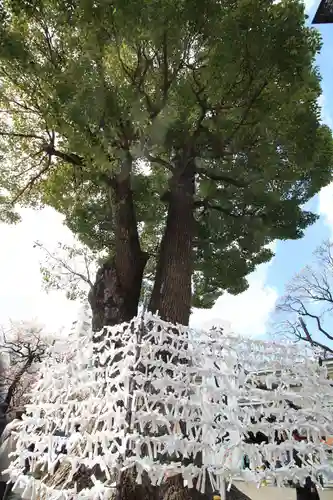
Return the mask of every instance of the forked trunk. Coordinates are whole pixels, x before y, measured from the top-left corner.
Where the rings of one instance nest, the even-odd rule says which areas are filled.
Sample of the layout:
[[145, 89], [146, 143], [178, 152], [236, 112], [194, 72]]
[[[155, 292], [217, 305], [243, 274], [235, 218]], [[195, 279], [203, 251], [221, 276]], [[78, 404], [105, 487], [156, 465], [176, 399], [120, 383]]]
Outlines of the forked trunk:
[[[132, 319], [137, 313], [143, 274], [148, 255], [141, 251], [138, 234], [132, 193], [129, 178], [112, 184], [116, 197], [115, 232], [115, 255], [98, 270], [95, 283], [89, 294], [89, 300], [93, 315], [93, 330], [98, 331], [107, 325], [115, 325]], [[173, 323], [188, 324], [191, 304], [191, 282], [193, 266], [192, 245], [194, 234], [194, 173], [190, 165], [175, 181], [170, 189], [169, 206], [166, 227], [160, 250], [155, 282], [149, 309], [154, 312], [159, 311], [161, 317]], [[193, 489], [184, 488], [181, 476], [173, 478], [160, 487], [153, 487], [144, 475], [142, 485], [136, 484], [133, 472], [127, 471], [122, 474], [117, 487], [116, 500], [212, 500], [213, 492], [208, 489], [204, 495]], [[234, 487], [227, 494], [227, 500], [252, 500]]]
[[95, 283], [89, 294], [89, 302], [91, 306], [93, 318], [93, 331], [100, 331], [103, 326], [118, 324], [132, 319], [137, 313], [144, 269], [148, 259], [148, 255], [142, 251], [140, 246], [132, 192], [129, 177], [123, 180], [115, 180], [112, 184], [112, 188], [115, 194], [115, 248], [114, 257], [108, 261], [98, 270]]
[[303, 487], [297, 487], [296, 490], [296, 500], [320, 500], [320, 498], [316, 487], [310, 480], [310, 478], [307, 479], [307, 484]]
[[[319, 494], [315, 484], [312, 482], [310, 477], [307, 477], [304, 486], [301, 487], [299, 486], [296, 487], [296, 500], [320, 500]], [[295, 462], [298, 467], [302, 467], [302, 463], [300, 459], [295, 452], [294, 457]]]

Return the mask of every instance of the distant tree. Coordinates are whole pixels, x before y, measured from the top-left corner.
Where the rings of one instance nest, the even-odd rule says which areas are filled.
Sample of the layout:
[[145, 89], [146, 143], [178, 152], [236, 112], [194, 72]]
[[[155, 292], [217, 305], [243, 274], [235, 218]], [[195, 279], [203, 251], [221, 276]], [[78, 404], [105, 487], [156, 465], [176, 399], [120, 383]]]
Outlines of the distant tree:
[[2, 329], [2, 338], [0, 344], [1, 367], [0, 380], [0, 389], [1, 399], [0, 403], [1, 419], [1, 424], [0, 432], [2, 432], [5, 424], [11, 413], [25, 405], [28, 401], [28, 394], [31, 388], [31, 384], [38, 376], [39, 365], [43, 360], [50, 345], [47, 339], [43, 336], [41, 327], [25, 323], [19, 324], [14, 323], [9, 330]]
[[275, 331], [279, 334], [283, 334], [293, 339], [306, 342], [322, 352], [324, 356], [333, 356], [333, 243], [325, 240], [314, 253], [314, 262], [295, 276], [287, 286], [285, 295], [280, 299], [277, 305], [277, 315], [275, 319]]

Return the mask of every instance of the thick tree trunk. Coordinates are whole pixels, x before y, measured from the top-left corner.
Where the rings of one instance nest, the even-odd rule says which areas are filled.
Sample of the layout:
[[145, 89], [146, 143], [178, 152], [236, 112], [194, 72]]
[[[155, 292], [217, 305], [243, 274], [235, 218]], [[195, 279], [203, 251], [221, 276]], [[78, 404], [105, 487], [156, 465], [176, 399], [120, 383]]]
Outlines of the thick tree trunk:
[[115, 246], [114, 257], [107, 262], [98, 270], [95, 283], [89, 294], [89, 302], [91, 306], [93, 318], [93, 331], [100, 331], [103, 326], [118, 324], [132, 319], [137, 313], [144, 269], [148, 259], [148, 254], [142, 252], [140, 245], [132, 193], [129, 176], [128, 178], [115, 180], [111, 186], [115, 194]]
[[307, 478], [307, 482], [305, 486], [303, 487], [297, 487], [296, 490], [296, 499], [299, 500], [320, 500], [320, 499], [316, 486], [311, 482], [310, 478]]
[[5, 402], [6, 395], [7, 393], [7, 389], [5, 385], [5, 378], [6, 380], [5, 371], [5, 367], [3, 363], [2, 357], [0, 354], [0, 381], [1, 379], [0, 386], [0, 438], [2, 434], [7, 423], [7, 418], [6, 414], [7, 410]]
[[[144, 269], [149, 256], [141, 250], [138, 233], [136, 216], [129, 176], [125, 177], [119, 177], [109, 184], [115, 196], [115, 241], [114, 256], [98, 269], [94, 286], [90, 290], [88, 298], [92, 311], [92, 328], [95, 333], [102, 330], [104, 326], [111, 326], [130, 321], [137, 313], [142, 283]], [[134, 472], [130, 470], [122, 473], [117, 486], [116, 498], [120, 500], [158, 500], [157, 491], [145, 478], [142, 485], [136, 484]]]
[[[102, 330], [104, 326], [111, 326], [130, 321], [137, 313], [142, 283], [144, 269], [149, 256], [141, 250], [138, 233], [136, 216], [129, 176], [125, 177], [120, 176], [109, 184], [115, 195], [115, 243], [114, 256], [98, 269], [94, 286], [90, 290], [88, 298], [92, 311], [92, 326], [94, 333]], [[123, 472], [118, 482], [116, 498], [120, 500], [158, 500], [157, 494], [158, 490], [151, 485], [144, 476], [142, 485], [136, 484], [133, 470]]]
[[[143, 273], [148, 257], [140, 248], [133, 198], [129, 179], [117, 180], [112, 186], [116, 196], [115, 232], [115, 255], [98, 270], [95, 284], [88, 295], [93, 315], [93, 330], [98, 331], [107, 325], [114, 325], [132, 319], [137, 313]], [[160, 250], [155, 282], [149, 309], [154, 312], [159, 311], [162, 318], [174, 323], [188, 324], [191, 304], [191, 283], [193, 267], [192, 245], [194, 233], [194, 172], [190, 164], [170, 185], [169, 207], [166, 227]], [[211, 500], [213, 493], [209, 488], [204, 495], [193, 489], [185, 488], [181, 477], [174, 477], [158, 488], [152, 487], [146, 477], [143, 477], [143, 485], [137, 485], [132, 471], [125, 471], [118, 482], [116, 499], [121, 500]], [[227, 500], [251, 500], [234, 487], [227, 494]]]
[[[297, 500], [320, 500], [320, 498], [316, 487], [314, 483], [312, 482], [310, 477], [307, 477], [306, 480], [305, 485], [301, 487], [296, 485], [296, 496]], [[302, 467], [303, 464], [296, 451], [293, 451], [293, 458], [297, 467]], [[298, 441], [303, 439], [298, 432], [294, 432], [294, 436]]]
[[[191, 285], [193, 261], [192, 254], [192, 245], [194, 233], [194, 218], [193, 214], [194, 206], [194, 172], [193, 165], [188, 164], [183, 167], [178, 164], [178, 171], [171, 180], [166, 199], [168, 203], [168, 214], [165, 229], [160, 248], [156, 271], [155, 280], [150, 302], [149, 309], [154, 313], [158, 312], [161, 318], [174, 324], [179, 323], [187, 325], [189, 321], [191, 298]], [[161, 487], [161, 499], [166, 500], [180, 500], [209, 499], [211, 495], [205, 496], [200, 494], [197, 490], [184, 488], [182, 476], [176, 476], [166, 481]]]
[[[188, 326], [191, 309], [193, 262], [193, 239], [195, 235], [194, 205], [195, 179], [193, 164], [188, 163], [171, 181], [167, 199], [169, 203], [165, 230], [161, 244], [154, 285], [149, 308], [154, 313], [158, 312], [161, 318], [172, 323], [179, 323]], [[165, 500], [212, 500], [214, 493], [211, 489], [208, 477], [206, 482], [207, 486], [206, 492], [202, 494], [195, 489], [189, 489], [183, 486], [183, 479], [179, 475], [164, 484], [161, 497]], [[230, 492], [226, 492], [226, 500], [252, 500], [233, 485]]]
[[159, 312], [160, 316], [167, 321], [187, 325], [189, 321], [191, 302], [191, 284], [193, 268], [193, 241], [195, 226], [193, 211], [194, 207], [194, 171], [193, 166], [189, 164], [171, 181], [168, 196], [169, 206], [165, 230], [161, 244], [154, 285], [149, 308], [153, 312]]

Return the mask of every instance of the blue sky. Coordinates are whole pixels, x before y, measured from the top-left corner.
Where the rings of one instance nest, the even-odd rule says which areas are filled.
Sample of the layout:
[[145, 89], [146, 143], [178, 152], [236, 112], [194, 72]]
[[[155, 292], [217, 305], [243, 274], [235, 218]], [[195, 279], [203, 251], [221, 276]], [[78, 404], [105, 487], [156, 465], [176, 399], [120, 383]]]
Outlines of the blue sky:
[[[318, 213], [320, 217], [317, 223], [307, 229], [303, 239], [295, 241], [277, 242], [276, 249], [276, 255], [272, 263], [267, 270], [266, 281], [266, 286], [272, 287], [279, 295], [283, 294], [286, 284], [291, 280], [295, 273], [311, 262], [313, 252], [324, 239], [332, 239], [333, 233], [333, 187], [331, 184], [307, 204], [308, 209]], [[321, 52], [317, 59], [317, 63], [322, 77], [322, 90], [323, 92], [321, 100], [322, 112], [322, 118], [325, 123], [333, 128], [333, 83], [332, 79], [333, 61], [332, 55], [333, 51], [333, 25], [328, 25], [316, 25], [315, 28], [319, 30], [322, 36], [322, 40], [323, 44]], [[312, 20], [315, 12], [319, 3], [312, 1], [308, 8], [309, 18], [309, 24]], [[327, 329], [333, 329], [333, 318], [329, 316], [325, 316], [325, 325]], [[315, 328], [311, 333], [320, 340], [320, 336], [316, 334]], [[310, 330], [312, 325], [311, 321], [306, 321]]]
[[[286, 283], [291, 280], [295, 273], [311, 262], [313, 252], [321, 241], [330, 237], [330, 228], [325, 221], [324, 217], [320, 217], [318, 221], [306, 230], [304, 238], [297, 240], [280, 241], [276, 243], [275, 256], [268, 270], [267, 275], [266, 283], [276, 289], [279, 295], [283, 293]], [[319, 210], [319, 196], [317, 196], [307, 205], [308, 209], [318, 213]]]
[[[43, 290], [38, 266], [43, 257], [32, 247], [35, 240], [42, 241], [50, 251], [55, 250], [59, 241], [71, 244], [73, 240], [71, 233], [63, 225], [62, 217], [49, 208], [37, 212], [23, 209], [21, 223], [15, 226], [0, 224], [0, 326], [8, 324], [9, 320], [20, 321], [34, 321], [45, 325], [47, 330], [54, 334], [61, 329], [68, 331], [72, 322], [76, 319], [80, 305], [67, 300], [62, 290], [47, 295]], [[267, 336], [267, 325], [275, 308], [276, 301], [283, 292], [285, 286], [295, 273], [311, 262], [312, 253], [322, 240], [333, 236], [333, 183], [324, 189], [308, 204], [308, 208], [320, 214], [320, 220], [307, 230], [303, 239], [297, 241], [277, 242], [274, 247], [275, 256], [270, 263], [260, 266], [249, 278], [249, 290], [235, 297], [225, 294], [219, 299], [211, 310], [194, 311], [191, 320], [193, 326], [208, 327], [215, 325], [224, 325], [226, 329], [248, 336]], [[333, 82], [331, 78], [333, 67], [333, 25], [317, 27], [322, 34], [323, 46], [318, 62], [322, 78], [323, 95], [321, 99], [323, 121], [332, 126], [333, 120]], [[310, 23], [320, 1], [306, 0]]]

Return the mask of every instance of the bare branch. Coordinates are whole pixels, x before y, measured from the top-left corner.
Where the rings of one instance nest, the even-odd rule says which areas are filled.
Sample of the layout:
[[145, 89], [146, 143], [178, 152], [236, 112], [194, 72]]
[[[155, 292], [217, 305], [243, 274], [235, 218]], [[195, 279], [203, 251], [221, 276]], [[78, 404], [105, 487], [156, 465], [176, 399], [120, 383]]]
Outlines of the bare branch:
[[50, 259], [59, 264], [71, 274], [69, 275], [76, 276], [81, 280], [89, 285], [89, 287], [93, 287], [93, 283], [90, 278], [90, 274], [88, 264], [87, 256], [88, 255], [84, 254], [84, 258], [86, 270], [87, 272], [87, 276], [77, 271], [72, 267], [71, 267], [69, 263], [58, 256], [49, 251], [46, 247], [36, 240], [33, 244], [43, 250]]
[[303, 303], [302, 307], [303, 311], [303, 312], [299, 313], [302, 315], [300, 316], [305, 316], [316, 320], [318, 330], [328, 339], [333, 341], [333, 336], [326, 331], [322, 326], [321, 321], [319, 316], [315, 314], [311, 314], [306, 308]]
[[312, 335], [311, 335], [303, 318], [300, 318], [299, 321], [301, 327], [305, 335], [303, 337], [299, 332], [299, 339], [307, 342], [314, 347], [316, 347], [321, 349], [325, 352], [331, 352], [333, 355], [333, 349], [326, 345], [316, 340], [314, 340]]
[[40, 140], [45, 141], [45, 138], [41, 136], [34, 134], [19, 133], [2, 131], [0, 129], [0, 136], [5, 136], [21, 138], [32, 138]]
[[41, 329], [35, 330], [27, 325], [24, 325], [18, 329], [16, 325], [11, 329], [10, 341], [5, 331], [2, 335], [3, 341], [1, 347], [1, 351], [9, 354], [9, 362], [8, 366], [4, 366], [2, 362], [0, 377], [0, 382], [2, 390], [6, 392], [1, 404], [1, 408], [2, 414], [6, 414], [16, 404], [18, 399], [26, 395], [21, 393], [25, 386], [24, 381], [26, 377], [32, 375], [34, 365], [41, 362], [46, 354], [48, 346], [41, 336]]
[[[290, 317], [291, 321], [287, 327], [292, 336], [300, 340], [307, 342], [314, 347], [317, 347], [331, 353], [333, 352], [333, 334], [325, 325], [325, 318], [333, 313], [333, 258], [332, 243], [328, 242], [324, 242], [314, 253], [315, 258], [313, 264], [304, 268], [301, 272], [294, 277], [287, 287], [287, 294], [279, 300], [276, 310]], [[305, 323], [306, 317], [312, 325], [312, 328]]]

